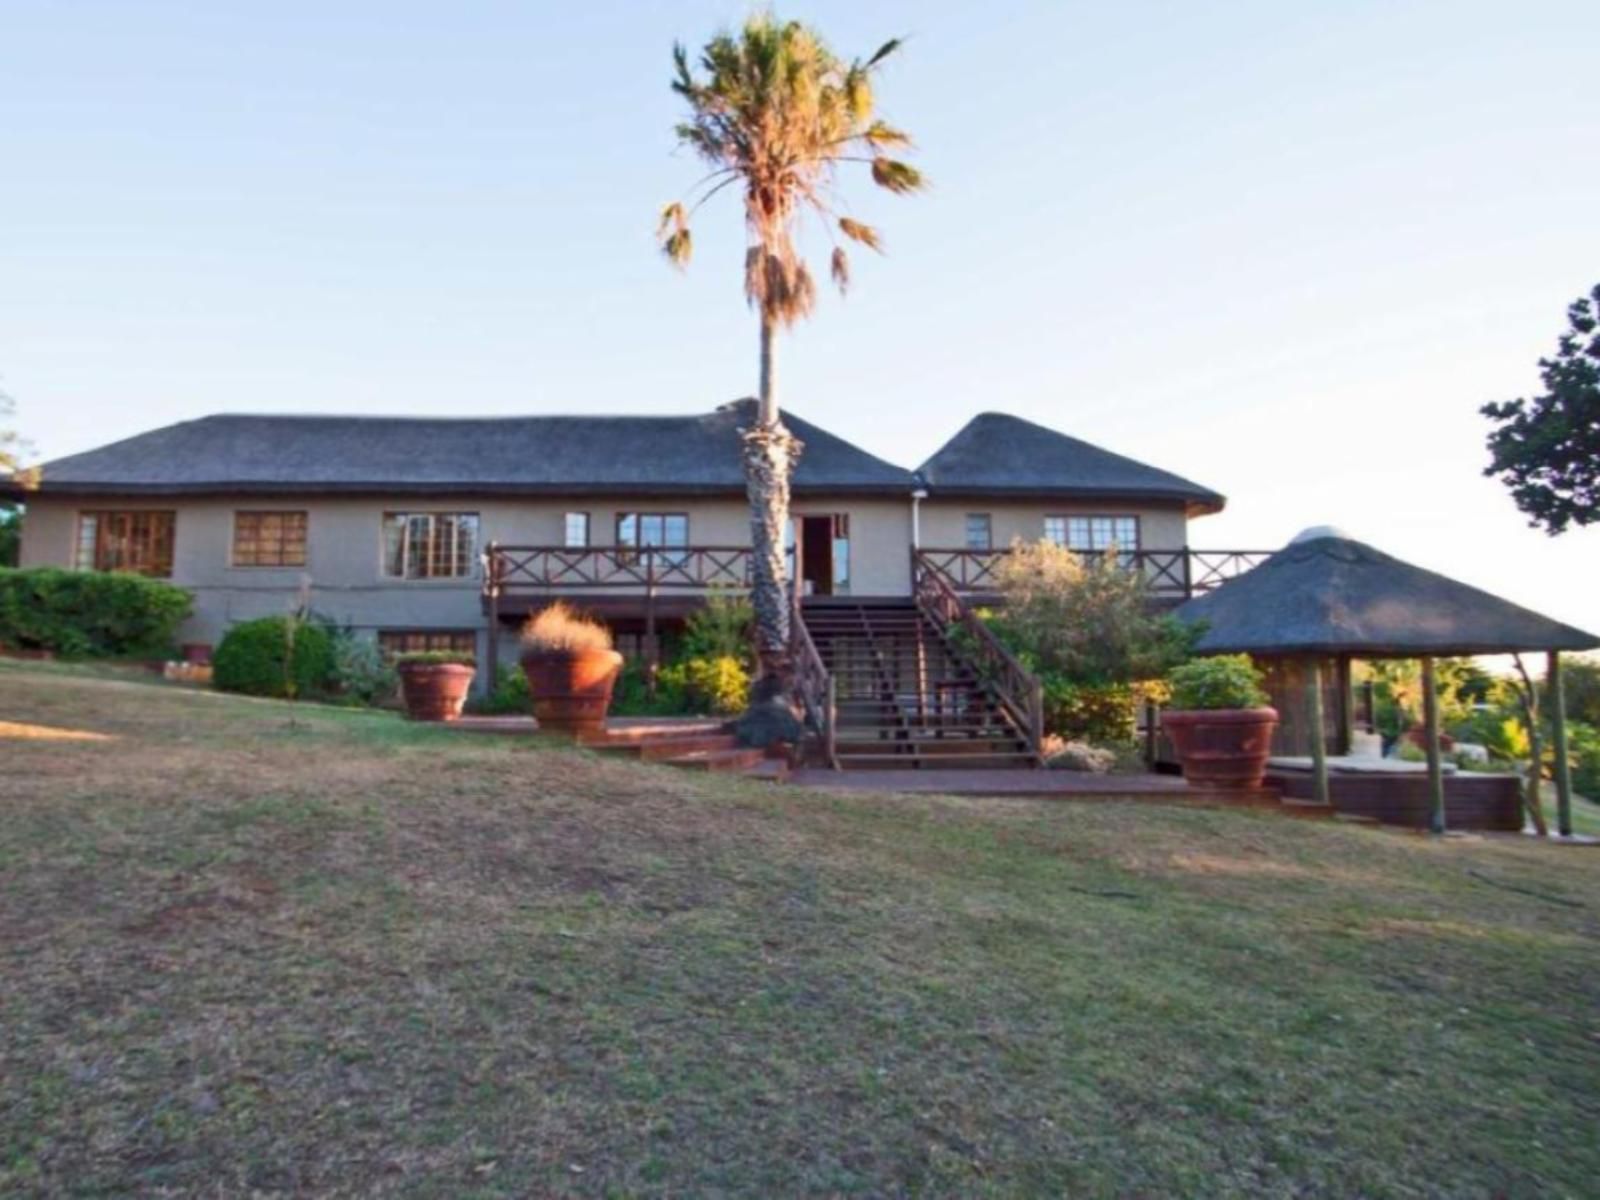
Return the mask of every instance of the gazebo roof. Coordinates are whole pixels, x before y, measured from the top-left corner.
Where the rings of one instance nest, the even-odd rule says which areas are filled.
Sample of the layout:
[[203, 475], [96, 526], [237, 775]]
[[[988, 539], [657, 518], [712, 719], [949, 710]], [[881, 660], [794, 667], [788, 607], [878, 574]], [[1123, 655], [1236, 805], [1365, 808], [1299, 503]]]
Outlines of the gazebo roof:
[[1175, 614], [1185, 621], [1206, 623], [1196, 649], [1202, 653], [1245, 652], [1266, 655], [1320, 654], [1365, 657], [1447, 656], [1557, 650], [1586, 650], [1600, 646], [1600, 638], [1533, 612], [1481, 590], [1402, 561], [1332, 529], [1312, 529], [1254, 569], [1179, 607]]

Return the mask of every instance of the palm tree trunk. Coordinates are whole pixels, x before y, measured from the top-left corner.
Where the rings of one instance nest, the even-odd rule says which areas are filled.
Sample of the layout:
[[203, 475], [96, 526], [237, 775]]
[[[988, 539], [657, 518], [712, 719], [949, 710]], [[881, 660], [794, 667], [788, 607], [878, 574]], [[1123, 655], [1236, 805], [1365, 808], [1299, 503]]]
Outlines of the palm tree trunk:
[[759, 677], [751, 699], [752, 715], [758, 707], [788, 704], [794, 680], [790, 649], [791, 603], [785, 561], [785, 533], [789, 520], [790, 478], [803, 446], [781, 423], [775, 389], [775, 321], [764, 313], [760, 324], [760, 390], [757, 423], [743, 432], [743, 457], [751, 512], [752, 578], [751, 602], [754, 612]]

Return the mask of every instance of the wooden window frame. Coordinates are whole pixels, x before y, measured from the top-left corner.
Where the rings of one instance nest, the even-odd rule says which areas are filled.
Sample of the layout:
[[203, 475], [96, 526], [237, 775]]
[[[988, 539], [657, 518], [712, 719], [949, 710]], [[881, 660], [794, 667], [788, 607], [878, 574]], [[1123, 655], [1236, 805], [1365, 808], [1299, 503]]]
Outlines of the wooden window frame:
[[[386, 510], [383, 514], [380, 530], [381, 577], [405, 583], [458, 583], [475, 579], [478, 574], [478, 559], [481, 543], [481, 513], [464, 510]], [[414, 558], [413, 521], [427, 520], [426, 546], [422, 553], [423, 570], [414, 573], [411, 569]], [[448, 555], [452, 567], [459, 565], [461, 570], [440, 571], [436, 569], [441, 559], [439, 524], [443, 518], [451, 521]], [[463, 522], [471, 520], [471, 544], [464, 553], [460, 545]], [[399, 569], [395, 571], [393, 557], [397, 548], [399, 555]], [[396, 547], [390, 538], [392, 533], [398, 533], [399, 543]]]
[[[302, 569], [308, 562], [309, 516], [308, 510], [254, 510], [236, 510], [233, 515], [233, 529], [231, 543], [230, 566], [234, 569]], [[292, 557], [293, 543], [281, 528], [277, 541], [277, 557], [275, 561], [262, 561], [263, 542], [259, 530], [252, 540], [256, 547], [256, 561], [243, 561], [240, 556], [241, 518], [258, 520], [275, 517], [282, 521], [287, 518], [298, 518], [298, 557]]]
[[[177, 511], [158, 509], [81, 510], [77, 513], [74, 565], [80, 570], [123, 571], [153, 578], [171, 578], [174, 570]], [[124, 539], [119, 553], [114, 556], [108, 538]], [[122, 526], [121, 532], [107, 532], [116, 526]], [[86, 541], [85, 528], [92, 530]]]
[[446, 628], [392, 628], [377, 630], [376, 638], [380, 653], [387, 659], [393, 659], [397, 654], [418, 652], [439, 651], [477, 655], [477, 631], [472, 629]]

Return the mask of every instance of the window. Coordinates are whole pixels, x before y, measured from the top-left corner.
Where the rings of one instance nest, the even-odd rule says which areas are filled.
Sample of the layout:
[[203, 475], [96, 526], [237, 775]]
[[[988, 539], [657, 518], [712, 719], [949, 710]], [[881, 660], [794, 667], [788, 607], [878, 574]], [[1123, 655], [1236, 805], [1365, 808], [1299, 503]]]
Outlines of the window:
[[479, 519], [476, 513], [386, 513], [384, 519], [384, 575], [407, 579], [466, 578], [475, 574]]
[[236, 567], [303, 567], [306, 563], [307, 513], [303, 511], [240, 511], [235, 513], [234, 522], [232, 565]]
[[168, 577], [172, 574], [175, 513], [170, 511], [98, 511], [79, 513], [76, 564], [82, 570], [125, 571], [156, 577]]
[[455, 653], [476, 654], [476, 632], [469, 630], [423, 630], [383, 630], [378, 632], [378, 643], [383, 655], [390, 657], [404, 653], [431, 652], [441, 651]]
[[1056, 544], [1078, 552], [1102, 552], [1115, 546], [1119, 551], [1132, 552], [1139, 550], [1139, 519], [1135, 516], [1085, 515], [1051, 515], [1045, 517], [1045, 537]]
[[569, 548], [586, 548], [590, 543], [590, 514], [586, 512], [566, 512], [564, 519], [564, 547]]
[[[616, 546], [629, 548], [652, 547], [687, 548], [689, 521], [686, 513], [620, 513], [617, 518]], [[682, 556], [665, 555], [661, 558], [666, 562], [682, 561]]]
[[992, 526], [990, 513], [968, 513], [965, 519], [965, 543], [967, 549], [985, 551], [992, 549]]

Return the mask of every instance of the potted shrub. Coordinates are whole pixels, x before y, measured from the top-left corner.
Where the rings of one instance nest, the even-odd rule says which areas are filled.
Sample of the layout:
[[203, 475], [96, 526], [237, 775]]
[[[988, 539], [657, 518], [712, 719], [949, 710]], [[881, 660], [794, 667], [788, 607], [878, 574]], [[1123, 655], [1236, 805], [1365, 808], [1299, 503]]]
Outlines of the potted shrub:
[[411, 719], [421, 721], [453, 721], [459, 718], [475, 673], [475, 660], [471, 654], [441, 651], [403, 653], [395, 661], [407, 714]]
[[580, 735], [598, 733], [602, 728], [623, 659], [612, 647], [611, 632], [602, 624], [578, 613], [559, 600], [529, 619], [521, 632], [522, 653], [520, 662], [527, 679], [534, 713], [542, 729]]
[[1176, 751], [1186, 780], [1193, 785], [1247, 788], [1261, 786], [1278, 717], [1277, 711], [1267, 705], [1261, 674], [1245, 654], [1198, 659], [1171, 671], [1172, 707], [1162, 713], [1162, 724]]

